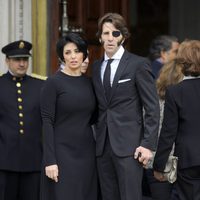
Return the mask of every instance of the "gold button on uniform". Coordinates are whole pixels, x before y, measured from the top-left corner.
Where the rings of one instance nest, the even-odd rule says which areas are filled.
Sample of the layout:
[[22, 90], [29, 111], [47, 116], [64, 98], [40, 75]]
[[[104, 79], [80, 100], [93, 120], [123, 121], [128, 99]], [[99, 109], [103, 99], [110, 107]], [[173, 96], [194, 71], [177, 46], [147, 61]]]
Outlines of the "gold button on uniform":
[[24, 125], [23, 121], [20, 121], [19, 123], [22, 127]]
[[[21, 104], [23, 100], [21, 99], [23, 98], [18, 97], [17, 100], [19, 103], [18, 108], [20, 111], [18, 115], [21, 119], [19, 120], [19, 124], [21, 127], [22, 128], [24, 124], [23, 120], [22, 122], [23, 115], [22, 110], [23, 110], [23, 106]], [[22, 94], [22, 90], [20, 89], [21, 85], [21, 83], [19, 82], [16, 83], [17, 90], [17, 94], [20, 95]], [[19, 129], [19, 132], [20, 134], [24, 134], [24, 130], [23, 129]], [[16, 79], [14, 76], [13, 79], [14, 80], [16, 81]], [[20, 81], [24, 79], [22, 78], [20, 78]]]
[[22, 98], [18, 98], [18, 100], [17, 98], [18, 102], [22, 102]]
[[23, 118], [21, 117], [23, 117], [23, 113], [19, 113], [19, 117]]
[[18, 106], [19, 110], [22, 110], [23, 109], [22, 105], [20, 105]]
[[17, 82], [16, 85], [17, 87], [21, 87], [21, 83], [19, 82]]

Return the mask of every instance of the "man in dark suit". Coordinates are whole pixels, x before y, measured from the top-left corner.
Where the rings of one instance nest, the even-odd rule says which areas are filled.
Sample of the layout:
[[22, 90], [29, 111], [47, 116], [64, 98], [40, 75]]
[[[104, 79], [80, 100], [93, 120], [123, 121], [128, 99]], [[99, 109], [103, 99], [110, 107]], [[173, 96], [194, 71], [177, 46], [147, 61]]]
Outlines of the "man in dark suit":
[[156, 145], [159, 120], [159, 105], [156, 90], [148, 61], [143, 58], [130, 53], [123, 48], [122, 44], [128, 38], [129, 34], [126, 24], [122, 16], [116, 13], [108, 13], [99, 19], [99, 29], [97, 34], [102, 45], [105, 51], [104, 57], [93, 64], [93, 82], [98, 102], [98, 119], [96, 125], [96, 146], [97, 164], [103, 200], [141, 200], [142, 196], [142, 189], [141, 185], [142, 181], [143, 166], [147, 164], [148, 161], [152, 156], [151, 150], [155, 150]]
[[28, 67], [28, 62], [32, 45], [32, 44], [26, 41], [20, 40], [9, 44], [2, 48], [2, 52], [6, 55], [6, 62], [8, 66], [8, 72], [4, 74], [0, 77], [0, 154], [0, 200], [38, 200], [39, 198], [40, 177], [41, 159], [42, 153], [41, 144], [42, 122], [40, 114], [40, 101], [39, 103], [40, 90], [43, 84], [43, 81], [27, 75], [26, 74]]
[[160, 71], [164, 64], [168, 63], [169, 62], [175, 58], [178, 50], [179, 44], [177, 37], [169, 35], [159, 35], [151, 42], [149, 50], [149, 59], [151, 60], [152, 72], [156, 80], [158, 78], [159, 74]]

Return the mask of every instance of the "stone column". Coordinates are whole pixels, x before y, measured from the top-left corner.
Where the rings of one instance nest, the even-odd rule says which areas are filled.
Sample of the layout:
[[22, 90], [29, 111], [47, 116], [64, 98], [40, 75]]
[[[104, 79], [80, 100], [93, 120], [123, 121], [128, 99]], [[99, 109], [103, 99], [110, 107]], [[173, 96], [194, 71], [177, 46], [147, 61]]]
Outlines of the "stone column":
[[[0, 25], [1, 23], [0, 30], [0, 49], [7, 44], [16, 40], [23, 39], [32, 42], [32, 19], [31, 4], [31, 0], [11, 0], [7, 1], [3, 0], [0, 0], [0, 6], [1, 10], [0, 15]], [[5, 55], [1, 53], [0, 54], [0, 73], [3, 73], [7, 71], [7, 67], [5, 63]], [[30, 61], [28, 73], [32, 72], [31, 62], [32, 64], [31, 58]]]
[[32, 13], [33, 11], [32, 17], [33, 15], [32, 23], [32, 27], [33, 33], [32, 31], [33, 45], [33, 72], [40, 75], [47, 75], [47, 63], [48, 57], [47, 59], [48, 46], [47, 42], [49, 35], [47, 31], [47, 0], [33, 0], [32, 3]]

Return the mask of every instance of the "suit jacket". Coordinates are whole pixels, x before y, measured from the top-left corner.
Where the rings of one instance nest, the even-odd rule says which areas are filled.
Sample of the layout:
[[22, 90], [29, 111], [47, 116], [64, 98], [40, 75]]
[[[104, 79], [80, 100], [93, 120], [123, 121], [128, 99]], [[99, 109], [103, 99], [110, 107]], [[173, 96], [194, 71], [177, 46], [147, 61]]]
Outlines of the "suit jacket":
[[151, 63], [152, 69], [152, 74], [153, 74], [155, 79], [157, 79], [159, 75], [160, 71], [163, 66], [163, 64], [157, 60], [155, 60]]
[[158, 147], [154, 162], [154, 170], [163, 172], [166, 163], [173, 144], [175, 141], [175, 150], [174, 154], [178, 157], [178, 168], [188, 168], [194, 166], [200, 166], [200, 129], [200, 92], [199, 88], [200, 84], [200, 79], [192, 79], [188, 80], [185, 80], [178, 84], [174, 86], [169, 87], [166, 92], [164, 114], [164, 118], [158, 145]]
[[16, 77], [13, 77], [9, 72], [0, 77], [0, 170], [7, 170], [19, 172], [25, 172], [40, 171], [41, 165], [42, 148], [41, 147], [42, 125], [40, 110], [40, 90], [43, 84], [43, 81], [26, 75], [23, 79], [16, 80]]
[[[97, 156], [102, 154], [106, 136], [107, 131], [108, 132], [111, 145], [115, 154], [119, 156], [128, 156], [132, 155], [137, 147], [141, 145], [154, 151], [156, 146], [159, 121], [159, 106], [157, 94], [153, 78], [150, 69], [150, 67], [146, 59], [132, 54], [125, 50], [120, 62], [113, 81], [110, 98], [107, 102], [105, 95], [100, 74], [101, 66], [103, 59], [96, 61], [93, 66], [93, 83], [98, 102], [98, 119], [96, 125], [96, 152]], [[143, 107], [145, 111], [143, 122]]]

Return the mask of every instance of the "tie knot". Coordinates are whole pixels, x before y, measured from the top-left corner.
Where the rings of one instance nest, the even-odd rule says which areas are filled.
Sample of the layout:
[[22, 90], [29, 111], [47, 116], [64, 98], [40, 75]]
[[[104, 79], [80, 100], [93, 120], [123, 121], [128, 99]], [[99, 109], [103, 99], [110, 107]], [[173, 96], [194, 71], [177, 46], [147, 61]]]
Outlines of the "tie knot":
[[107, 64], [108, 65], [110, 65], [114, 59], [108, 59]]

